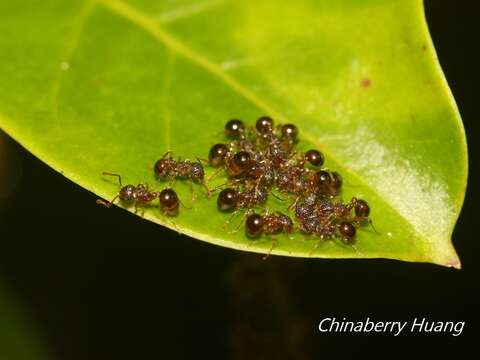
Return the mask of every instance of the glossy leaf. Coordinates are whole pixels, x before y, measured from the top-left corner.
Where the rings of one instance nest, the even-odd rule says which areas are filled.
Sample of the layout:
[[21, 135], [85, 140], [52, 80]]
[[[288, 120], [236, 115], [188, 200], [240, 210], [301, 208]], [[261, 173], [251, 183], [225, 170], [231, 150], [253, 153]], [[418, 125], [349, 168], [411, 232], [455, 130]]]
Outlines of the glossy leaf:
[[[316, 147], [326, 152], [326, 166], [340, 172], [345, 180], [344, 199], [354, 195], [368, 200], [372, 207], [372, 217], [377, 233], [371, 230], [360, 231], [355, 248], [333, 241], [320, 244], [299, 234], [290, 239], [280, 235], [274, 253], [291, 256], [385, 258], [438, 263], [447, 266], [461, 267], [450, 238], [463, 201], [467, 174], [466, 143], [459, 113], [438, 64], [419, 0], [330, 0], [272, 1], [184, 0], [0, 1], [0, 126], [35, 155], [76, 183], [108, 200], [119, 190], [115, 180], [100, 176], [106, 170], [122, 174], [126, 183], [147, 182], [156, 189], [165, 186], [154, 181], [151, 165], [167, 150], [185, 158], [206, 157], [211, 145], [223, 140], [222, 128], [226, 120], [235, 116], [251, 124], [260, 115], [269, 114], [279, 122], [292, 122], [300, 126], [301, 148]], [[144, 217], [196, 238], [220, 245], [249, 251], [264, 252], [270, 248], [271, 240], [249, 241], [242, 230], [234, 232], [236, 224], [225, 225], [228, 217], [216, 211], [215, 199], [205, 199], [199, 187], [193, 203], [188, 186], [177, 181], [176, 188], [187, 206], [176, 219], [167, 219], [155, 208], [146, 210]], [[285, 203], [272, 199], [271, 208], [286, 208]]]

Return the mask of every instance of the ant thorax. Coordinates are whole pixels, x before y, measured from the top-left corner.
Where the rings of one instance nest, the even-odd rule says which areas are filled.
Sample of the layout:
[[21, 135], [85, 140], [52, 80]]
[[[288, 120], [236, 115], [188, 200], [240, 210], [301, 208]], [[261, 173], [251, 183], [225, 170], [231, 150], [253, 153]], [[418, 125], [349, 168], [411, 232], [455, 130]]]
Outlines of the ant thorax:
[[263, 228], [263, 232], [270, 235], [282, 233], [291, 233], [293, 230], [293, 222], [289, 216], [279, 213], [278, 214], [266, 215], [263, 216], [264, 222]]

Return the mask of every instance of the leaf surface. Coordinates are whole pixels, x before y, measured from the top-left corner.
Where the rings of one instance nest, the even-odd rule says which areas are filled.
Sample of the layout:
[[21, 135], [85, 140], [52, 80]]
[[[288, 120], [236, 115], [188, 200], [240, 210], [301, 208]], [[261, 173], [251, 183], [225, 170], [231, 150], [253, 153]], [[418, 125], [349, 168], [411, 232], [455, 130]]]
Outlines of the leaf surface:
[[[122, 174], [125, 183], [148, 183], [156, 189], [164, 187], [153, 179], [152, 164], [168, 150], [185, 158], [206, 157], [212, 144], [223, 141], [222, 127], [228, 118], [241, 118], [251, 125], [259, 115], [271, 115], [279, 122], [294, 122], [300, 129], [301, 149], [320, 148], [326, 155], [326, 167], [339, 171], [344, 178], [344, 200], [354, 196], [367, 199], [372, 208], [371, 216], [378, 233], [368, 230], [358, 232], [356, 247], [343, 246], [339, 241], [317, 242], [297, 233], [292, 239], [280, 235], [273, 254], [339, 258], [389, 258], [461, 267], [450, 237], [463, 202], [467, 175], [466, 141], [458, 110], [439, 66], [425, 21], [421, 0], [323, 0], [280, 1], [179, 0], [161, 1], [93, 0], [0, 2], [0, 127], [47, 164], [98, 196], [109, 199], [119, 190], [116, 182], [101, 176], [103, 170]], [[144, 217], [196, 238], [227, 247], [266, 253], [271, 245], [271, 240], [249, 241], [242, 230], [234, 232], [235, 225], [224, 226], [229, 217], [216, 211], [215, 199], [204, 198], [199, 187], [193, 203], [188, 185], [177, 182], [175, 186], [186, 206], [175, 220], [166, 218], [155, 208], [145, 210]], [[285, 204], [272, 199], [270, 208], [286, 208]]]

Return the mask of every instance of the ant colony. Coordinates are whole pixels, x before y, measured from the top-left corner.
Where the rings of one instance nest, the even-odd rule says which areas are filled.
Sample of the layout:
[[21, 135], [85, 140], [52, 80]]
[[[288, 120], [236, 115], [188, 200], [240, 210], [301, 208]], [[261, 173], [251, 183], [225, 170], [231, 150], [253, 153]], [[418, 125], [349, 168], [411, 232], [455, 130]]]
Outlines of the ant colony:
[[[303, 152], [296, 150], [298, 139], [298, 128], [292, 124], [274, 125], [273, 119], [264, 115], [257, 120], [255, 126], [247, 128], [241, 120], [235, 119], [228, 121], [225, 126], [226, 142], [213, 145], [208, 153], [208, 165], [218, 170], [208, 179], [211, 180], [223, 172], [227, 178], [227, 182], [212, 189], [208, 188], [202, 160], [198, 158], [194, 161], [174, 159], [168, 151], [153, 166], [154, 177], [160, 182], [169, 181], [170, 185], [159, 192], [150, 190], [147, 184], [129, 185], [123, 186], [120, 175], [106, 172], [102, 175], [117, 177], [120, 185], [119, 193], [110, 201], [96, 200], [100, 204], [109, 207], [118, 199], [125, 206], [134, 205], [136, 213], [139, 208], [154, 205], [166, 216], [177, 216], [181, 202], [172, 186], [177, 179], [188, 181], [191, 185], [196, 184], [205, 189], [207, 197], [218, 191], [216, 204], [219, 211], [223, 213], [230, 213], [230, 221], [236, 214], [244, 213], [245, 234], [253, 241], [263, 236], [271, 239], [272, 245], [265, 258], [269, 255], [277, 243], [273, 236], [283, 233], [289, 235], [296, 231], [318, 239], [316, 247], [321, 240], [340, 240], [346, 244], [353, 246], [358, 228], [372, 223], [369, 217], [370, 207], [365, 200], [354, 198], [347, 202], [341, 201], [342, 178], [339, 173], [324, 168], [325, 157], [320, 151], [313, 149]], [[278, 211], [273, 212], [265, 207], [270, 195], [287, 204], [285, 213]]]

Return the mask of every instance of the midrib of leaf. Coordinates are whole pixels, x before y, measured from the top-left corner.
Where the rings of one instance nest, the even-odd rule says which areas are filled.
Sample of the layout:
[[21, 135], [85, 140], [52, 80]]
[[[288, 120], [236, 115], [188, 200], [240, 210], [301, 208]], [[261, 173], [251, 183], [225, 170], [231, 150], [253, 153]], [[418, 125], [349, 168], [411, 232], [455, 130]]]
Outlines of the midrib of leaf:
[[162, 105], [163, 119], [165, 127], [164, 131], [165, 133], [166, 148], [171, 150], [171, 119], [168, 100], [169, 96], [169, 92], [173, 76], [173, 71], [175, 63], [175, 54], [170, 50], [167, 55], [164, 74], [164, 80], [162, 92]]
[[[107, 8], [143, 29], [163, 44], [173, 52], [181, 55], [223, 82], [240, 95], [251, 102], [255, 106], [273, 117], [288, 121], [283, 115], [250, 91], [235, 79], [223, 71], [220, 67], [196, 52], [170, 34], [152, 17], [134, 8], [120, 0], [97, 0]], [[396, 215], [412, 228], [414, 233], [420, 238], [427, 240], [428, 236], [419, 230], [394, 207], [389, 203], [385, 201], [385, 197], [380, 194], [376, 188], [373, 188], [362, 180], [361, 176], [353, 170], [342, 164], [325, 145], [320, 143], [319, 140], [307, 133], [303, 133], [302, 136], [317, 147], [336, 163], [340, 165], [343, 169], [363, 187], [368, 189], [379, 197], [387, 205], [394, 211]]]

